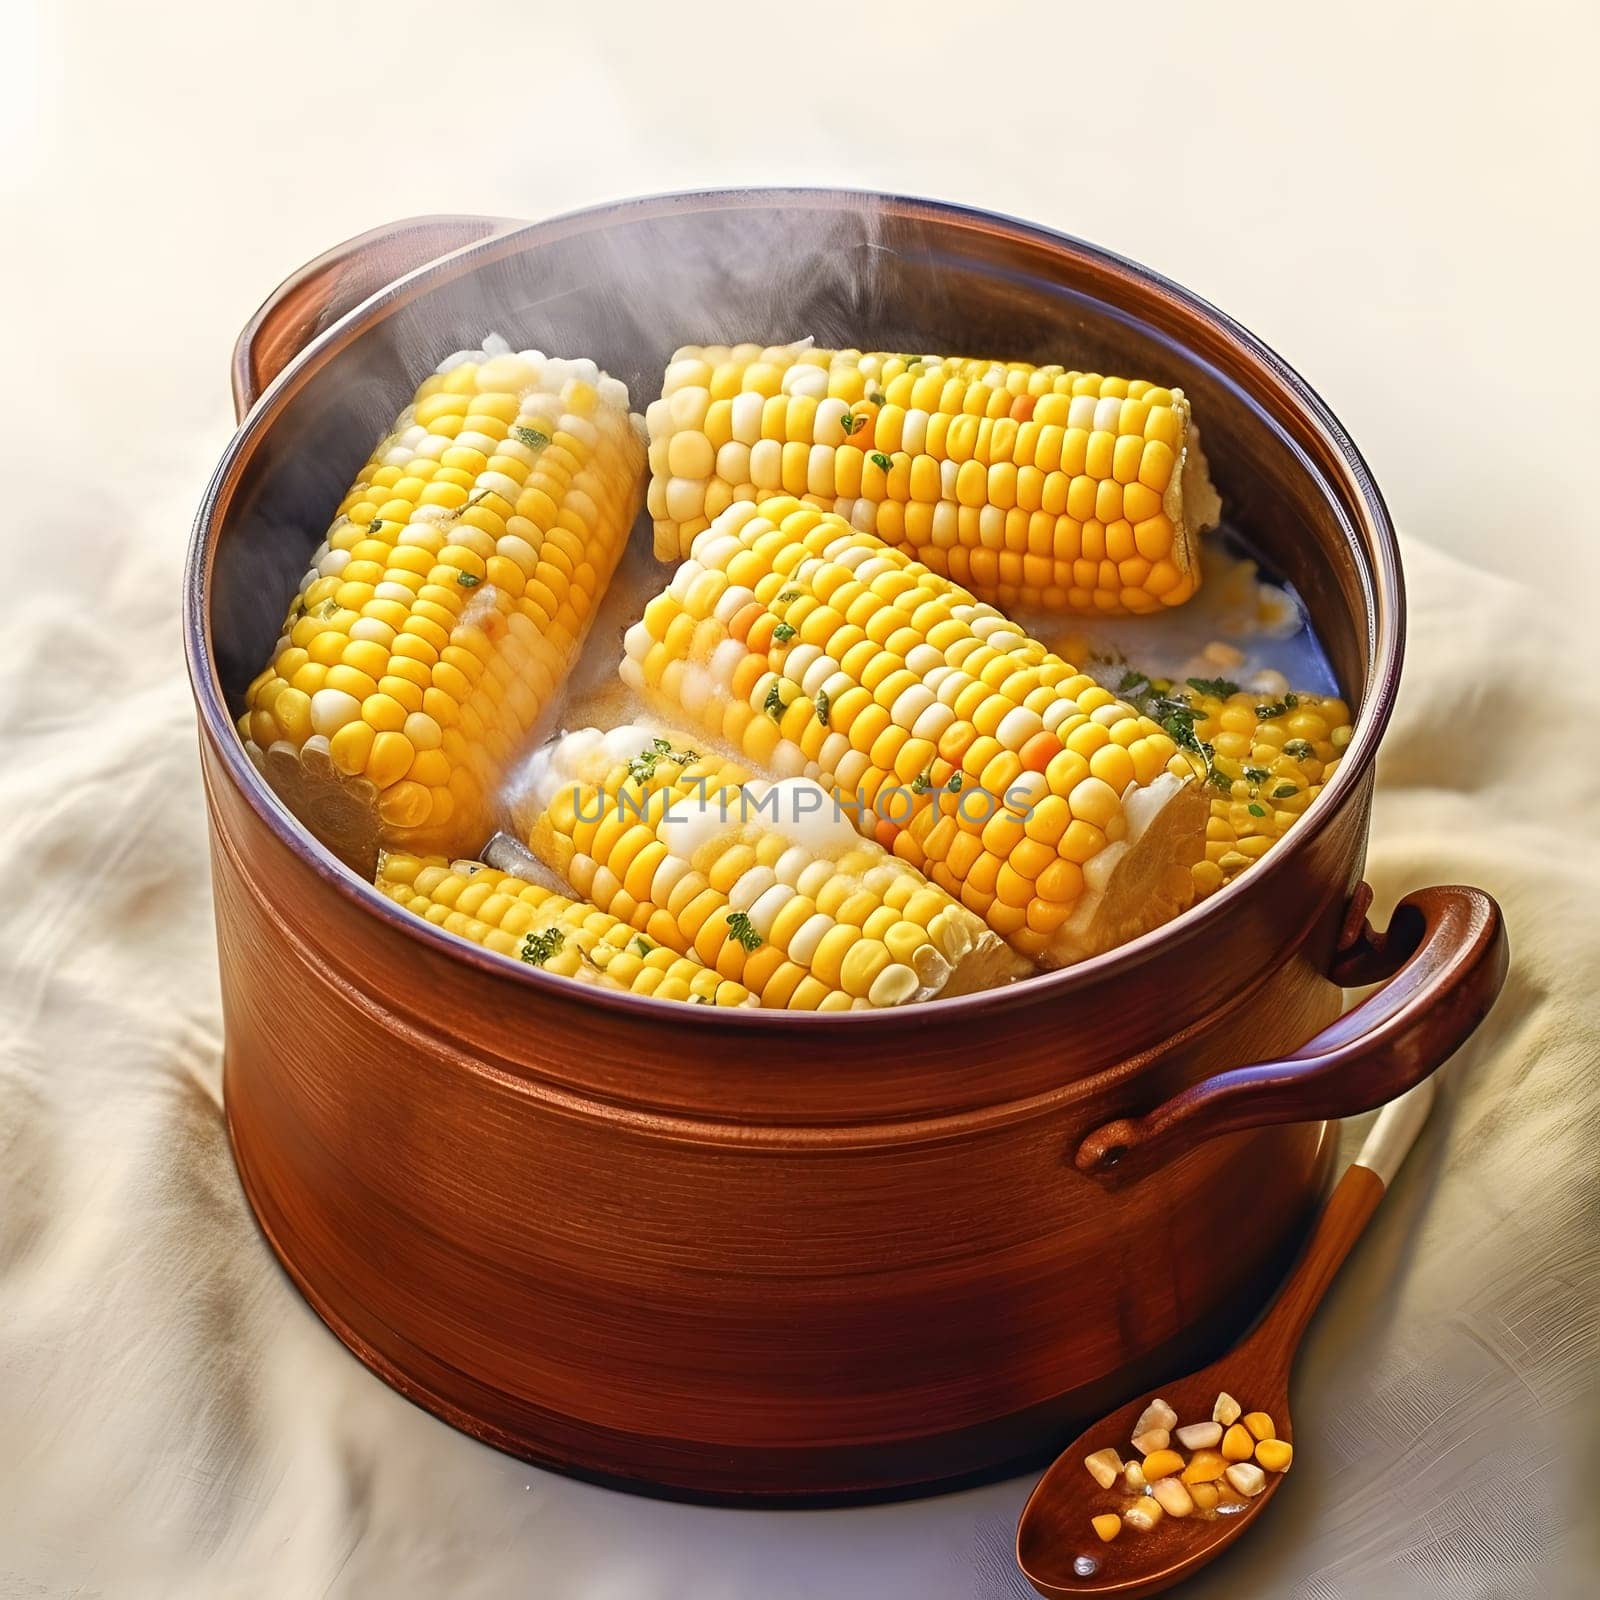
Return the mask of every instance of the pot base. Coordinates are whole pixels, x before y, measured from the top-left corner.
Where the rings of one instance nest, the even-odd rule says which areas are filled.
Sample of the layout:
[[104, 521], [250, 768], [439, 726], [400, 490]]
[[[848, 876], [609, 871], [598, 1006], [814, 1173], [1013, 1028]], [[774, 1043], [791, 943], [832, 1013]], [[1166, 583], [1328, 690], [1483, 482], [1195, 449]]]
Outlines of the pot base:
[[1285, 1247], [1266, 1260], [1228, 1307], [1114, 1374], [1060, 1395], [1051, 1401], [974, 1427], [874, 1443], [787, 1451], [730, 1449], [727, 1444], [630, 1434], [550, 1411], [474, 1379], [383, 1324], [302, 1265], [291, 1222], [268, 1199], [232, 1111], [231, 1064], [225, 1068], [224, 1119], [242, 1190], [266, 1242], [295, 1287], [324, 1324], [368, 1369], [409, 1401], [471, 1437], [535, 1466], [610, 1488], [681, 1502], [757, 1508], [816, 1508], [889, 1502], [948, 1492], [1040, 1469], [1089, 1421], [1163, 1378], [1213, 1359], [1241, 1336], [1281, 1280], [1298, 1252], [1330, 1179], [1338, 1137], [1335, 1126], [1325, 1124], [1316, 1150], [1307, 1203], [1287, 1234]]

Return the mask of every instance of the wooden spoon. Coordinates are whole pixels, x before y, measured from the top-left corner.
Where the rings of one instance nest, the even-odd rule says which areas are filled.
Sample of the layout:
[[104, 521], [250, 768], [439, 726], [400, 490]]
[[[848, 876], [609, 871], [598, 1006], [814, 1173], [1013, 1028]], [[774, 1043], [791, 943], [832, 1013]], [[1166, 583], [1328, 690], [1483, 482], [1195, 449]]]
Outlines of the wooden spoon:
[[1019, 1518], [1016, 1551], [1021, 1570], [1036, 1590], [1051, 1600], [1085, 1596], [1148, 1596], [1166, 1589], [1215, 1559], [1259, 1517], [1285, 1475], [1267, 1471], [1264, 1491], [1231, 1512], [1164, 1519], [1147, 1533], [1125, 1525], [1115, 1541], [1103, 1544], [1090, 1526], [1093, 1515], [1125, 1511], [1132, 1499], [1121, 1483], [1103, 1490], [1084, 1466], [1085, 1456], [1111, 1445], [1126, 1460], [1140, 1458], [1131, 1444], [1132, 1425], [1157, 1394], [1175, 1410], [1182, 1425], [1210, 1420], [1219, 1390], [1234, 1396], [1246, 1412], [1264, 1411], [1272, 1417], [1277, 1437], [1293, 1443], [1287, 1392], [1293, 1359], [1308, 1322], [1425, 1122], [1434, 1100], [1434, 1080], [1428, 1079], [1384, 1107], [1353, 1163], [1335, 1187], [1298, 1262], [1271, 1307], [1249, 1336], [1218, 1362], [1139, 1397], [1086, 1429], [1043, 1475]]

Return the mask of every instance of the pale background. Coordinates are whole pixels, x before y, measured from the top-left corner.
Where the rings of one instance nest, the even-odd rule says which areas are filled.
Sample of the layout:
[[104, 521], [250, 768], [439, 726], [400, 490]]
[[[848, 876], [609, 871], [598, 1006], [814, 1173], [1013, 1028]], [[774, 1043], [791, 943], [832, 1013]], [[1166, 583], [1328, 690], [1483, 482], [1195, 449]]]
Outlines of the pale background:
[[1352, 429], [1406, 531], [1414, 634], [1401, 713], [1384, 753], [1370, 873], [1382, 907], [1415, 883], [1462, 878], [1502, 896], [1517, 947], [1511, 987], [1313, 1334], [1301, 1379], [1296, 1472], [1259, 1536], [1191, 1593], [1298, 1597], [1578, 1595], [1594, 1569], [1597, 1316], [1596, 794], [1600, 779], [1590, 624], [1600, 571], [1595, 482], [1596, 9], [1593, 5], [1089, 6], [1047, 3], [737, 5], [129, 4], [0, 0], [0, 440], [10, 617], [0, 637], [0, 1595], [526, 1595], [557, 1600], [796, 1600], [811, 1595], [979, 1600], [1022, 1593], [1006, 1553], [1025, 1483], [896, 1508], [796, 1516], [692, 1510], [618, 1496], [531, 1471], [448, 1431], [371, 1380], [306, 1311], [257, 1240], [226, 1158], [218, 1104], [219, 1031], [198, 777], [176, 620], [182, 549], [206, 476], [232, 429], [225, 379], [233, 334], [276, 280], [338, 239], [394, 217], [442, 210], [538, 216], [633, 192], [771, 181], [878, 187], [981, 204], [1083, 235], [1154, 265], [1229, 310], [1297, 365]]

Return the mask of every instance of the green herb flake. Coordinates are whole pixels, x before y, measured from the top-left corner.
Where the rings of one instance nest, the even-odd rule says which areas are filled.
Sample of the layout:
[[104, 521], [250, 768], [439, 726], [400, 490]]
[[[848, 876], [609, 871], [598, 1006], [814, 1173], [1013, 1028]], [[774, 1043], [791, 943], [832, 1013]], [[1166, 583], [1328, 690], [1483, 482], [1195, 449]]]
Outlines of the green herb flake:
[[1259, 720], [1265, 721], [1280, 717], [1289, 709], [1285, 700], [1271, 703], [1259, 704], [1255, 707], [1255, 713]]
[[540, 449], [550, 444], [550, 437], [541, 431], [527, 426], [517, 425], [512, 428], [512, 433], [518, 440], [531, 449]]
[[819, 723], [826, 728], [829, 724], [829, 718], [831, 701], [825, 690], [819, 689], [814, 698], [814, 707]]
[[564, 946], [565, 934], [559, 927], [551, 927], [541, 931], [527, 933], [520, 954], [522, 960], [541, 967]]
[[769, 688], [763, 703], [763, 710], [775, 722], [780, 722], [787, 708], [782, 696], [781, 680], [775, 680]]
[[758, 949], [764, 941], [754, 927], [748, 914], [743, 911], [734, 911], [727, 916], [727, 923], [730, 937], [739, 944], [748, 952]]
[[785, 591], [778, 596], [778, 603], [782, 604], [786, 604], [794, 602], [802, 597], [802, 591], [798, 589], [791, 589]]
[[648, 956], [655, 947], [644, 936], [638, 936], [632, 942], [632, 946], [638, 953], [642, 957]]
[[1208, 776], [1211, 784], [1225, 795], [1231, 794], [1233, 780], [1219, 770], [1213, 768]]
[[1265, 809], [1258, 804], [1253, 802], [1247, 807], [1250, 814], [1259, 818], [1263, 818], [1267, 815]]
[[[1116, 692], [1143, 714], [1155, 721], [1179, 747], [1201, 758], [1205, 765], [1207, 778], [1220, 789], [1232, 788], [1228, 780], [1219, 780], [1214, 770], [1215, 745], [1199, 739], [1196, 731], [1197, 711], [1190, 703], [1189, 690], [1175, 687], [1169, 679], [1151, 678], [1136, 669], [1124, 670]], [[1225, 680], [1189, 679], [1190, 685], [1204, 694], [1234, 687]]]
[[469, 589], [479, 586], [482, 581], [479, 577], [464, 571], [457, 573], [456, 581], [459, 586]]
[[951, 777], [946, 785], [946, 793], [957, 794], [963, 789], [963, 777], [960, 772], [956, 772]]
[[1184, 706], [1168, 701], [1162, 707], [1159, 723], [1179, 747], [1204, 757], [1206, 751], [1195, 732], [1193, 711]]
[[781, 644], [789, 642], [796, 636], [798, 630], [792, 625], [783, 621], [776, 623], [773, 636], [776, 642]]
[[1298, 787], [1292, 783], [1284, 783], [1275, 788], [1272, 792], [1272, 799], [1284, 799], [1293, 797], [1299, 793]]
[[1300, 697], [1295, 692], [1289, 692], [1284, 695], [1284, 704], [1287, 709], [1295, 709], [1300, 703]]
[[1187, 679], [1188, 685], [1203, 694], [1211, 695], [1221, 699], [1226, 699], [1239, 692], [1239, 685], [1220, 677], [1209, 679], [1192, 677]]
[[673, 751], [668, 740], [655, 737], [650, 745], [626, 763], [629, 776], [642, 785], [647, 783], [654, 777], [658, 762], [665, 759], [684, 768], [700, 758], [694, 750]]
[[1295, 739], [1287, 742], [1283, 747], [1284, 753], [1294, 759], [1303, 760], [1314, 758], [1314, 748], [1309, 741], [1302, 739]]
[[1253, 783], [1263, 783], [1269, 776], [1268, 769], [1248, 765], [1244, 770], [1245, 777]]
[[873, 452], [868, 459], [886, 473], [892, 469], [892, 462], [889, 456], [881, 452]]
[[911, 792], [918, 795], [927, 793], [932, 788], [931, 768], [925, 769], [914, 778], [911, 784]]
[[885, 394], [881, 391], [874, 390], [868, 396], [870, 402], [875, 406], [881, 407], [887, 404], [887, 399]]
[[864, 415], [860, 415], [847, 411], [840, 418], [841, 427], [847, 437], [852, 436], [864, 426], [867, 420]]
[[369, 535], [376, 535], [384, 525], [384, 520], [375, 516], [369, 525], [368, 530]]

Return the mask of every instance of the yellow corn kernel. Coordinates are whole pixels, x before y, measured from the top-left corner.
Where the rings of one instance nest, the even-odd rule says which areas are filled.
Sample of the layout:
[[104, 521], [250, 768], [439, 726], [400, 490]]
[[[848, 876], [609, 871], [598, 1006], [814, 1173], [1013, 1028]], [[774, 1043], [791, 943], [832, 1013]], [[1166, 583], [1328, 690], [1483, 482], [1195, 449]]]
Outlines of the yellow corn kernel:
[[1229, 1460], [1219, 1451], [1214, 1449], [1201, 1449], [1196, 1451], [1181, 1473], [1183, 1481], [1192, 1485], [1211, 1482], [1223, 1476]]
[[1270, 1440], [1276, 1438], [1273, 1420], [1269, 1414], [1257, 1411], [1245, 1414], [1241, 1420], [1243, 1425], [1257, 1441]]
[[1090, 1519], [1094, 1531], [1101, 1541], [1108, 1543], [1114, 1540], [1122, 1530], [1122, 1518], [1114, 1513], [1098, 1514]]
[[1168, 1449], [1158, 1449], [1146, 1455], [1142, 1463], [1142, 1469], [1147, 1482], [1153, 1484], [1163, 1478], [1180, 1474], [1184, 1469], [1185, 1463], [1181, 1453]]
[[1189, 1490], [1195, 1508], [1200, 1511], [1207, 1512], [1214, 1510], [1219, 1502], [1219, 1489], [1213, 1481], [1190, 1483]]
[[1287, 1441], [1271, 1438], [1266, 1438], [1257, 1443], [1254, 1457], [1260, 1465], [1270, 1471], [1281, 1473], [1288, 1470], [1293, 1458], [1293, 1446]]
[[1248, 1461], [1254, 1453], [1256, 1442], [1246, 1427], [1238, 1422], [1226, 1429], [1220, 1452], [1226, 1462]]
[[[1236, 693], [1224, 700], [1214, 695], [1191, 696], [1197, 710], [1196, 738], [1214, 747], [1213, 780], [1210, 791], [1206, 857], [1191, 868], [1195, 897], [1203, 899], [1227, 884], [1270, 851], [1318, 796], [1351, 736], [1350, 711], [1342, 701], [1308, 692], [1281, 690]], [[1191, 757], [1179, 753], [1168, 765], [1175, 774], [1190, 770]], [[1212, 645], [1207, 656], [1224, 648]]]

